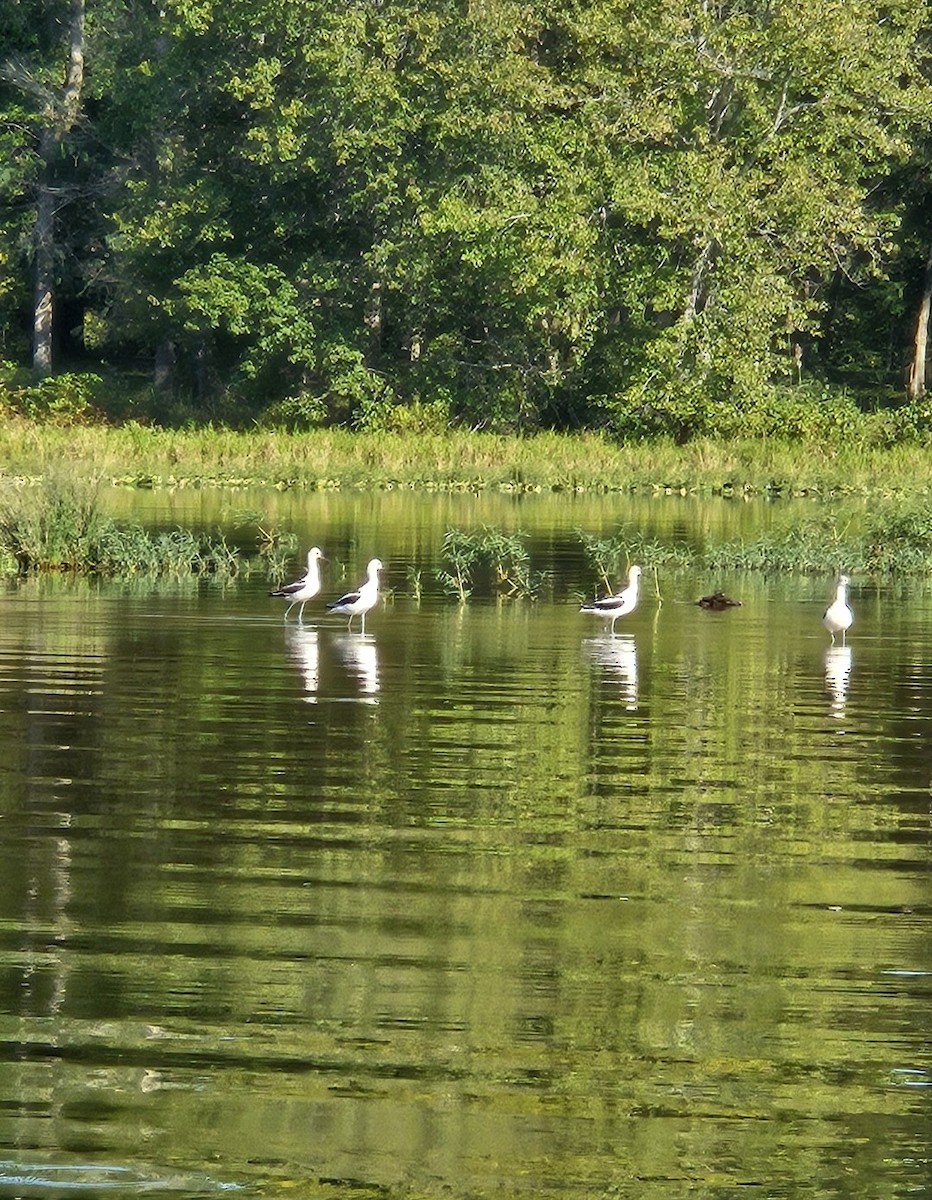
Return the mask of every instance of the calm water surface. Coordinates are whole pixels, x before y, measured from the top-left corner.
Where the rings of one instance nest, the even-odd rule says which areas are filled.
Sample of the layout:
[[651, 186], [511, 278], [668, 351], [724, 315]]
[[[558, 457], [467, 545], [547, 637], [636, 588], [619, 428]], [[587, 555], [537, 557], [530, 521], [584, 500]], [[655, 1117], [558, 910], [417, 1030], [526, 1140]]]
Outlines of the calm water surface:
[[[457, 499], [276, 499], [278, 523], [328, 550], [331, 595], [378, 552], [394, 594], [359, 636], [309, 603], [303, 628], [288, 624], [258, 575], [230, 587], [153, 588], [40, 579], [8, 588], [0, 606], [0, 1195], [400, 1197], [890, 1197], [932, 1193], [930, 1005], [932, 1001], [932, 592], [855, 580], [850, 647], [831, 650], [819, 620], [832, 580], [661, 574], [662, 604], [648, 576], [640, 609], [610, 637], [576, 609], [592, 586], [571, 531], [610, 532], [622, 518], [669, 538], [767, 522], [768, 512], [663, 501], [628, 512], [617, 498], [579, 509], [549, 499], [472, 516], [530, 530], [539, 564], [555, 571], [554, 595], [534, 604], [446, 603], [429, 583], [439, 538]], [[710, 615], [689, 602], [714, 585], [741, 596], [742, 609]], [[414, 569], [426, 585], [420, 602], [411, 595]]]

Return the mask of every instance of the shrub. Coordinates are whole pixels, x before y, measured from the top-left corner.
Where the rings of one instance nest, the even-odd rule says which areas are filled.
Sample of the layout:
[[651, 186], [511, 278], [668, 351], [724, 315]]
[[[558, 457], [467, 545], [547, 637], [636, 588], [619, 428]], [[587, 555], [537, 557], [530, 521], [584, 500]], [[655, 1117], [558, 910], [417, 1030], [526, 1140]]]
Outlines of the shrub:
[[441, 400], [427, 401], [416, 400], [406, 403], [396, 403], [390, 397], [365, 407], [358, 426], [368, 432], [390, 433], [404, 435], [439, 435], [448, 432], [451, 422], [449, 404]]
[[272, 405], [263, 411], [257, 422], [260, 428], [269, 429], [279, 428], [294, 431], [304, 431], [325, 425], [328, 417], [327, 406], [321, 398], [307, 393], [301, 393]]
[[99, 401], [103, 386], [102, 377], [91, 373], [63, 373], [40, 380], [36, 384], [18, 383], [8, 374], [4, 382], [5, 398], [11, 409], [37, 422], [50, 422], [61, 425], [83, 424], [101, 420]]

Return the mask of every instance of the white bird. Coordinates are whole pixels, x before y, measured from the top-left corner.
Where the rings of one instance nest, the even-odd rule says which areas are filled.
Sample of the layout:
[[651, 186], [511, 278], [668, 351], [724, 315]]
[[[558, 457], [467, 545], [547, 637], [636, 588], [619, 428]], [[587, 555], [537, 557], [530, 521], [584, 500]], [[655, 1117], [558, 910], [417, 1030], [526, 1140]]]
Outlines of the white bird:
[[840, 575], [838, 579], [835, 598], [825, 611], [822, 620], [824, 627], [830, 632], [832, 639], [832, 644], [835, 644], [835, 633], [842, 633], [842, 645], [845, 645], [845, 637], [847, 629], [853, 624], [854, 614], [847, 601], [847, 588], [850, 581], [846, 575]]
[[285, 598], [290, 601], [285, 613], [285, 621], [295, 604], [300, 604], [298, 621], [303, 619], [303, 609], [306, 602], [318, 594], [321, 588], [321, 580], [319, 563], [324, 557], [321, 550], [315, 546], [309, 550], [307, 558], [307, 570], [304, 576], [295, 582], [270, 592], [269, 596]]
[[383, 569], [383, 564], [376, 558], [367, 563], [367, 580], [356, 590], [346, 594], [336, 601], [327, 605], [329, 611], [336, 613], [349, 614], [348, 629], [352, 629], [352, 620], [357, 615], [361, 616], [362, 633], [365, 633], [365, 615], [377, 604], [379, 593], [379, 571]]
[[598, 616], [611, 622], [612, 635], [615, 631], [614, 626], [617, 619], [634, 611], [638, 601], [639, 580], [642, 568], [633, 564], [628, 571], [628, 586], [619, 593], [596, 600], [581, 607], [579, 612]]

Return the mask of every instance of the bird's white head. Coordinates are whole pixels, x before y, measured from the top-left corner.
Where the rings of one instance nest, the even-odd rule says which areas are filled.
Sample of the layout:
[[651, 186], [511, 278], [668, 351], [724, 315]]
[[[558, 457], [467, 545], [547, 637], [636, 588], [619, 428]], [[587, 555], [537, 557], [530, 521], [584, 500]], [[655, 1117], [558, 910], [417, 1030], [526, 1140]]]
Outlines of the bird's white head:
[[845, 586], [849, 585], [850, 581], [849, 577], [845, 574], [841, 574], [838, 578], [838, 582], [840, 586]]
[[367, 571], [370, 576], [377, 573], [383, 569], [383, 564], [379, 559], [375, 558], [369, 561]]
[[630, 582], [634, 582], [638, 580], [642, 572], [641, 566], [636, 565], [632, 565], [629, 569], [628, 577]]
[[323, 553], [319, 547], [315, 546], [308, 551], [308, 562], [309, 564], [314, 561], [322, 560], [326, 561]]

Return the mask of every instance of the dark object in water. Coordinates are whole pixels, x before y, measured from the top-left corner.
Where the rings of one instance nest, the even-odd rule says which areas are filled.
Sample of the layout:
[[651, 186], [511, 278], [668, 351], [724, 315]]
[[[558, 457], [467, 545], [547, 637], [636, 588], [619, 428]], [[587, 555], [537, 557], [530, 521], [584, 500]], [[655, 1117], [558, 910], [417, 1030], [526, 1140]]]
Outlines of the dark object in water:
[[723, 592], [719, 591], [712, 594], [702, 597], [696, 602], [699, 607], [713, 611], [723, 611], [729, 608], [741, 606], [741, 602], [726, 596]]

